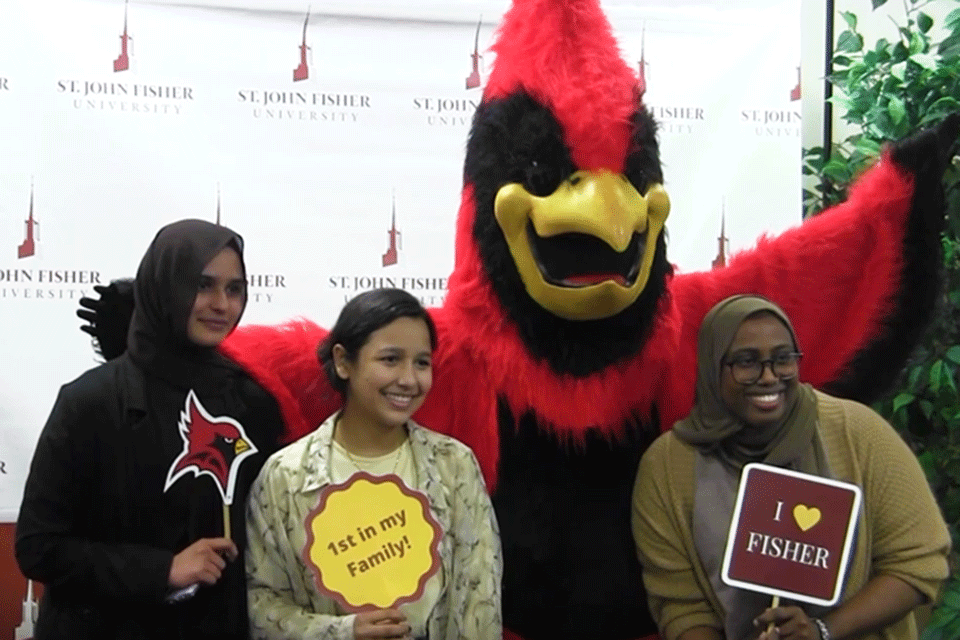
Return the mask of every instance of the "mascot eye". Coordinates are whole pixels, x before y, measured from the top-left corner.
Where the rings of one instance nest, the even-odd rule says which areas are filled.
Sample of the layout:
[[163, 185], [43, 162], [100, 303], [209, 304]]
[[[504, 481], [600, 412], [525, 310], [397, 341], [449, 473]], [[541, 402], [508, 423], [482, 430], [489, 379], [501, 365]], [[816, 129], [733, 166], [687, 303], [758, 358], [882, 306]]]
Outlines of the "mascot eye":
[[232, 444], [234, 443], [236, 439], [235, 438], [227, 437], [223, 437], [224, 442], [225, 442], [228, 444]]
[[553, 193], [560, 184], [562, 180], [561, 172], [559, 168], [548, 163], [535, 160], [531, 160], [525, 171], [524, 184], [530, 193], [539, 197], [544, 197]]

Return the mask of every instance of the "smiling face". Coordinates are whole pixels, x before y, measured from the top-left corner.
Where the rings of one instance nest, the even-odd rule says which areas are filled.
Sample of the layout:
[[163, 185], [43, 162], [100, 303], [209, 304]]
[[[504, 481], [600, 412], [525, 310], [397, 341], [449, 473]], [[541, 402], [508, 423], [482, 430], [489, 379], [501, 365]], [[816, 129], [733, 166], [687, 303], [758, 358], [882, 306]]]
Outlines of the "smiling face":
[[349, 358], [342, 345], [334, 345], [333, 356], [337, 375], [347, 381], [345, 414], [349, 410], [351, 417], [385, 430], [401, 427], [422, 404], [432, 385], [431, 339], [427, 324], [422, 318], [400, 317], [372, 333], [353, 358]]
[[236, 326], [244, 308], [246, 300], [246, 285], [242, 265], [238, 254], [233, 248], [225, 248], [216, 255], [204, 268], [200, 277], [196, 298], [187, 322], [187, 336], [193, 344], [203, 347], [216, 347]]
[[[765, 426], [777, 423], [784, 418], [786, 410], [796, 393], [799, 384], [797, 376], [782, 381], [775, 375], [770, 366], [765, 366], [759, 379], [751, 385], [742, 385], [735, 381], [730, 366], [722, 364], [720, 374], [720, 396], [729, 411], [745, 423], [752, 426]], [[748, 318], [740, 325], [724, 358], [725, 363], [737, 358], [748, 357], [764, 360], [786, 353], [794, 352], [796, 348], [788, 328], [777, 318], [770, 313], [762, 313]]]

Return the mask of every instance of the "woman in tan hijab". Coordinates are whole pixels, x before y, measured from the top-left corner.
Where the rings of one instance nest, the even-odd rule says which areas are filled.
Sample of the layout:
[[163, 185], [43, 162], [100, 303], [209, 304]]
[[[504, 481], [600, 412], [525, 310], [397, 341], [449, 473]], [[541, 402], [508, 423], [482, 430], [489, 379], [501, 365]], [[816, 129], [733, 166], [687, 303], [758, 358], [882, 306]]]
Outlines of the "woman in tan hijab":
[[[778, 306], [759, 296], [736, 296], [720, 302], [705, 317], [698, 336], [698, 363], [695, 405], [690, 415], [651, 445], [641, 462], [634, 491], [632, 524], [651, 609], [664, 640], [836, 640], [847, 638], [905, 640], [918, 637], [913, 609], [933, 598], [946, 575], [949, 534], [916, 458], [890, 426], [867, 406], [828, 396], [799, 381], [800, 349], [790, 321]], [[770, 609], [770, 596], [726, 585], [719, 577], [742, 466], [757, 461], [856, 484], [864, 490], [855, 546], [840, 602], [833, 609], [791, 601]]]

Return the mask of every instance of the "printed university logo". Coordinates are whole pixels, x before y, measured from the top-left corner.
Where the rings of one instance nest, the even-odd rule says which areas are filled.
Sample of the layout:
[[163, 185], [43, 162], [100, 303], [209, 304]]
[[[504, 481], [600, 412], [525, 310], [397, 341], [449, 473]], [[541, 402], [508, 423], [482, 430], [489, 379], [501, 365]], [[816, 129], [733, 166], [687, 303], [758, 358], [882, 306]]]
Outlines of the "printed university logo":
[[195, 476], [207, 475], [214, 480], [225, 505], [232, 504], [237, 476], [241, 462], [246, 458], [257, 453], [257, 448], [240, 423], [228, 416], [214, 416], [208, 412], [191, 388], [188, 394], [177, 426], [184, 444], [181, 452], [171, 465], [164, 488], [164, 493], [180, 478], [191, 473]]
[[309, 78], [309, 67], [307, 58], [307, 54], [311, 49], [307, 44], [306, 37], [310, 13], [310, 8], [309, 6], [304, 21], [302, 31], [302, 40], [299, 46], [300, 54], [300, 58], [299, 65], [293, 71], [293, 82], [305, 80]]
[[113, 68], [114, 72], [128, 71], [130, 63], [130, 50], [129, 46], [133, 39], [129, 34], [127, 21], [128, 13], [128, 0], [125, 0], [124, 13], [124, 20], [123, 31], [120, 37], [121, 44], [119, 56], [113, 62]]
[[396, 214], [395, 197], [394, 195], [392, 205], [391, 227], [387, 230], [388, 238], [388, 246], [386, 251], [382, 256], [382, 266], [387, 267], [398, 263], [399, 256], [399, 252], [402, 247], [399, 241], [401, 233], [396, 226]]
[[35, 255], [37, 245], [39, 241], [39, 222], [34, 218], [33, 195], [33, 184], [31, 181], [30, 201], [28, 215], [25, 221], [26, 228], [23, 242], [17, 246], [17, 255], [18, 259], [26, 258]]
[[482, 56], [479, 52], [479, 35], [482, 22], [482, 14], [477, 24], [475, 36], [474, 50], [471, 55], [472, 63], [472, 69], [470, 74], [466, 77], [465, 84], [465, 88], [469, 90], [480, 87], [481, 83], [481, 76], [480, 63]]

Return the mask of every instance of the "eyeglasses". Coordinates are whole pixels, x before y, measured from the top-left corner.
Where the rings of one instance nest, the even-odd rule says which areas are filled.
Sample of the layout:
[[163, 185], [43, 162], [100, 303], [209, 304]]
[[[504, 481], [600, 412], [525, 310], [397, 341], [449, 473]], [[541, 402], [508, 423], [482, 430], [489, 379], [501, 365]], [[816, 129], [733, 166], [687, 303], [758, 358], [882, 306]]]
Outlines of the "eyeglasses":
[[755, 384], [763, 375], [764, 369], [769, 365], [772, 373], [781, 380], [792, 379], [798, 375], [799, 363], [803, 354], [799, 352], [790, 352], [786, 353], [780, 353], [770, 358], [760, 359], [752, 355], [740, 355], [723, 363], [730, 367], [732, 376], [735, 382], [742, 385]]

